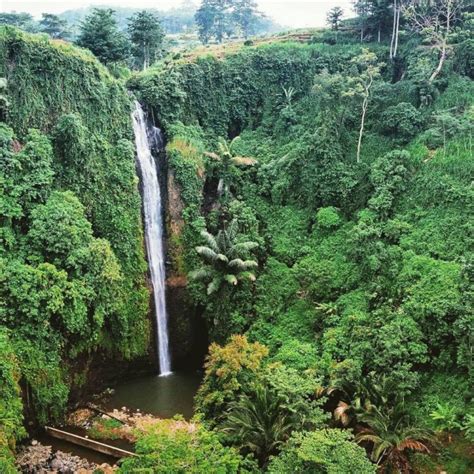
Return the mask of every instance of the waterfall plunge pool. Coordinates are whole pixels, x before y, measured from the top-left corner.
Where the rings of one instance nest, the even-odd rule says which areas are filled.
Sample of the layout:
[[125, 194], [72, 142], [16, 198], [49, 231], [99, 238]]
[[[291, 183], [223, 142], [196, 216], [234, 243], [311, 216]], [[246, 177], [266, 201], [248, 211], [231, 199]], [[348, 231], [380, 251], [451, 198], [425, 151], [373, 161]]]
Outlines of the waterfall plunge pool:
[[174, 372], [165, 376], [159, 376], [155, 375], [142, 377], [125, 382], [116, 386], [114, 393], [106, 404], [108, 409], [118, 409], [126, 407], [134, 411], [140, 410], [143, 413], [148, 413], [163, 418], [171, 418], [176, 415], [181, 414], [187, 419], [192, 418], [194, 411], [193, 400], [196, 393], [202, 380], [202, 371], [195, 371], [193, 372]]

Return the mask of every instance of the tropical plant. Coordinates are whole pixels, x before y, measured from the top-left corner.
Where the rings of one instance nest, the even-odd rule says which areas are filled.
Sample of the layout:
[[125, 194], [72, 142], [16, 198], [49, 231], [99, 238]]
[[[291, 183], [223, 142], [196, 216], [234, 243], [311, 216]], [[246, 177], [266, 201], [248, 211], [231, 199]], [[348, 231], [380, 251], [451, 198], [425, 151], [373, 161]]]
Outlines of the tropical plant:
[[408, 456], [408, 452], [412, 451], [424, 453], [430, 453], [429, 444], [434, 440], [430, 431], [416, 427], [411, 424], [403, 403], [399, 403], [392, 408], [380, 409], [374, 406], [368, 411], [358, 416], [358, 421], [363, 423], [367, 426], [363, 428], [355, 435], [356, 442], [360, 444], [371, 444], [371, 459], [378, 465], [404, 473], [410, 472], [410, 462]]
[[367, 457], [364, 449], [353, 442], [353, 436], [348, 430], [332, 429], [321, 429], [313, 431], [294, 432], [277, 457], [272, 457], [267, 472], [271, 474], [292, 473], [313, 473], [344, 474], [348, 473], [359, 474], [372, 474], [376, 473], [376, 467]]
[[438, 403], [435, 410], [432, 412], [430, 414], [431, 419], [435, 422], [436, 430], [440, 432], [448, 432], [448, 440], [451, 441], [451, 431], [458, 430], [462, 427], [459, 421], [459, 409], [456, 407], [447, 403]]
[[238, 222], [234, 219], [229, 226], [219, 231], [216, 236], [206, 231], [202, 231], [201, 235], [208, 245], [196, 247], [196, 251], [204, 262], [203, 266], [189, 274], [191, 279], [203, 281], [207, 283], [207, 293], [210, 295], [220, 290], [222, 285], [226, 284], [235, 286], [242, 280], [255, 281], [256, 277], [252, 270], [258, 267], [258, 263], [254, 260], [246, 259], [251, 251], [258, 247], [257, 242], [243, 241], [238, 232]]
[[383, 409], [390, 403], [389, 394], [395, 393], [393, 385], [393, 381], [384, 375], [377, 375], [371, 372], [364, 380], [358, 383], [337, 382], [326, 390], [327, 395], [339, 395], [340, 399], [336, 408], [333, 413], [334, 419], [344, 426], [348, 426], [365, 414], [371, 412], [374, 408]]
[[235, 137], [232, 141], [228, 142], [222, 138], [219, 139], [218, 144], [218, 153], [210, 152], [205, 152], [205, 155], [218, 162], [219, 164], [219, 172], [220, 176], [217, 189], [218, 197], [225, 197], [229, 194], [233, 171], [233, 166], [242, 167], [253, 166], [257, 162], [255, 158], [239, 156], [235, 154], [235, 145], [240, 139], [240, 137]]
[[255, 455], [261, 466], [265, 465], [270, 455], [275, 454], [284, 443], [298, 423], [295, 416], [291, 416], [283, 407], [283, 400], [275, 391], [264, 385], [257, 384], [251, 392], [242, 394], [239, 399], [230, 404], [226, 421], [222, 426], [222, 431], [232, 437], [242, 448], [247, 449]]
[[461, 428], [464, 433], [466, 437], [470, 442], [474, 442], [474, 414], [467, 414], [465, 418]]

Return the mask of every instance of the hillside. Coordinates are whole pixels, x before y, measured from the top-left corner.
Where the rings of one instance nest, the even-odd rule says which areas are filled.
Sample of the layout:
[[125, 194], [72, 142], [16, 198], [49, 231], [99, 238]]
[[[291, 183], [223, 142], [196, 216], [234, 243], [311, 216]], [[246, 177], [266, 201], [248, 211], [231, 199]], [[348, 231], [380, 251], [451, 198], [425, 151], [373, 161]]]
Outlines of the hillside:
[[[336, 42], [333, 31], [294, 32], [269, 40], [205, 47], [170, 57], [141, 72], [128, 72], [119, 80], [87, 50], [8, 27], [0, 27], [0, 223], [0, 472], [16, 472], [14, 457], [19, 447], [37, 427], [62, 423], [75, 402], [89, 403], [91, 389], [101, 391], [106, 380], [118, 387], [140, 373], [150, 373], [158, 392], [139, 380], [131, 396], [142, 404], [152, 399], [179, 400], [188, 389], [195, 394], [192, 419], [158, 420], [139, 413], [99, 414], [84, 433], [102, 440], [133, 440], [137, 456], [126, 459], [117, 472], [320, 473], [465, 473], [474, 469], [473, 442], [473, 195], [474, 157], [472, 147], [474, 104], [472, 32], [468, 25], [458, 32], [439, 71], [439, 52], [414, 34], [402, 43], [395, 58], [387, 41], [360, 41], [347, 31]], [[166, 377], [155, 377], [164, 329], [154, 323], [154, 316], [170, 325]], [[154, 234], [159, 281], [151, 257], [151, 216], [160, 232]], [[202, 375], [197, 395], [188, 381]], [[208, 347], [204, 364], [195, 346]], [[142, 160], [147, 160], [152, 176], [143, 176]], [[117, 416], [133, 421], [133, 435]], [[159, 283], [162, 300], [150, 297]]]

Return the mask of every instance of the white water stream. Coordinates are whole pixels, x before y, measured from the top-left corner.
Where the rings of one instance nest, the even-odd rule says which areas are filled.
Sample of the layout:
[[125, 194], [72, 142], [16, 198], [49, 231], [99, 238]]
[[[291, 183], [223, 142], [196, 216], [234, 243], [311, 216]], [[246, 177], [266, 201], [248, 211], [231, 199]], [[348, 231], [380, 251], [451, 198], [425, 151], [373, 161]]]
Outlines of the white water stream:
[[[145, 115], [139, 103], [135, 101], [135, 109], [132, 115], [137, 155], [137, 160], [140, 171], [143, 199], [143, 211], [145, 223], [145, 236], [148, 260], [153, 289], [158, 337], [158, 351], [160, 375], [167, 375], [171, 373], [171, 366], [169, 348], [167, 316], [165, 294], [165, 265], [163, 243], [163, 229], [162, 202], [157, 167], [151, 149], [146, 119]], [[154, 129], [152, 133], [160, 133], [158, 129]]]

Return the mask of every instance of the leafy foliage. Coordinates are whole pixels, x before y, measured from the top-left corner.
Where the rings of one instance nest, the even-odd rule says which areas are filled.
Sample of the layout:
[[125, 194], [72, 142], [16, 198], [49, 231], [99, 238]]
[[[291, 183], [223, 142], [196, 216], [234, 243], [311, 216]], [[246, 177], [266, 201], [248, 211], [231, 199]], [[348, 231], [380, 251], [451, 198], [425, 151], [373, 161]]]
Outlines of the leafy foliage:
[[255, 280], [255, 276], [251, 271], [259, 265], [255, 260], [244, 260], [249, 254], [254, 249], [259, 245], [255, 242], [245, 241], [239, 240], [238, 229], [238, 222], [234, 219], [229, 226], [228, 230], [220, 230], [216, 237], [206, 231], [202, 231], [201, 235], [206, 241], [208, 245], [196, 247], [196, 251], [206, 264], [206, 265], [191, 273], [190, 277], [194, 279], [208, 281], [207, 292], [208, 295], [218, 292], [223, 284], [237, 285], [240, 280], [244, 279]]
[[308, 432], [295, 433], [280, 454], [272, 459], [268, 468], [268, 472], [274, 474], [285, 472], [302, 473], [309, 472], [335, 474], [342, 474], [348, 472], [360, 474], [376, 473], [376, 469], [367, 458], [364, 450], [356, 445], [352, 440], [352, 435], [342, 430], [334, 429], [325, 429]]
[[140, 433], [136, 446], [137, 457], [132, 457], [125, 460], [118, 471], [124, 473], [138, 472], [146, 470], [158, 473], [196, 473], [209, 472], [236, 473], [247, 472], [244, 461], [233, 448], [224, 447], [220, 442], [217, 435], [198, 423], [189, 423], [179, 420], [161, 420], [148, 427], [144, 433]]

